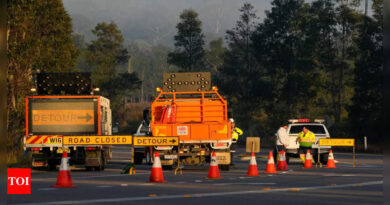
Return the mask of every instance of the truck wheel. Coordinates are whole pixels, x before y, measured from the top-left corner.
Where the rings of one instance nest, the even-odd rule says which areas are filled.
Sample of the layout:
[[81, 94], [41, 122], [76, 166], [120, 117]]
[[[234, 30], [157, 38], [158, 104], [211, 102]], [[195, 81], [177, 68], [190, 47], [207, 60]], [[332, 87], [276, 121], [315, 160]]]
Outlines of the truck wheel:
[[229, 171], [230, 169], [230, 165], [220, 165], [221, 170], [225, 171]]
[[165, 170], [172, 170], [173, 169], [173, 165], [162, 165], [162, 169]]
[[86, 169], [86, 171], [92, 171], [92, 168], [94, 167], [87, 166]]
[[329, 153], [324, 153], [320, 155], [320, 160], [322, 164], [327, 164], [329, 155]]
[[138, 152], [134, 153], [134, 163], [139, 165], [142, 164], [143, 158], [143, 156], [144, 158], [143, 153], [136, 153]]
[[47, 168], [48, 171], [55, 171], [56, 169], [56, 163], [54, 162], [50, 162], [49, 160]]

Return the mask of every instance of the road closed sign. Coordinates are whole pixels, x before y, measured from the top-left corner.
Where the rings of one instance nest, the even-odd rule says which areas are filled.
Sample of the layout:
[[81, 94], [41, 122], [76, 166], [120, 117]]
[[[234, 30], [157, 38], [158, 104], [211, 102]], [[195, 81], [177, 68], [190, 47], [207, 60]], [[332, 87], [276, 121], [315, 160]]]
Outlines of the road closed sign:
[[132, 136], [64, 136], [63, 139], [63, 144], [66, 145], [126, 145], [124, 144], [131, 145], [132, 143]]
[[134, 146], [178, 146], [179, 144], [179, 137], [134, 137]]

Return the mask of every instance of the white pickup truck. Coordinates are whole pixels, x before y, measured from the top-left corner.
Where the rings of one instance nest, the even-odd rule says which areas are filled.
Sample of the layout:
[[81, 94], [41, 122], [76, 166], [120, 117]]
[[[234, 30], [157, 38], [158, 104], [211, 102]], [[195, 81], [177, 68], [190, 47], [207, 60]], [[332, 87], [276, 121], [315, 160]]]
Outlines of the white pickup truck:
[[[315, 134], [316, 138], [316, 142], [312, 146], [312, 153], [314, 161], [318, 163], [318, 140], [324, 138], [330, 138], [330, 135], [325, 125], [324, 124], [324, 120], [320, 119], [315, 119], [314, 121], [310, 121], [310, 119], [290, 119], [287, 128], [287, 132], [290, 140], [288, 145], [286, 149], [286, 160], [288, 164], [290, 157], [299, 158], [299, 143], [297, 142], [297, 138], [298, 134], [302, 131], [303, 127], [305, 127]], [[327, 163], [329, 151], [332, 148], [329, 146], [321, 146], [320, 151], [320, 163], [326, 164]], [[278, 153], [277, 147], [275, 146], [274, 154]]]

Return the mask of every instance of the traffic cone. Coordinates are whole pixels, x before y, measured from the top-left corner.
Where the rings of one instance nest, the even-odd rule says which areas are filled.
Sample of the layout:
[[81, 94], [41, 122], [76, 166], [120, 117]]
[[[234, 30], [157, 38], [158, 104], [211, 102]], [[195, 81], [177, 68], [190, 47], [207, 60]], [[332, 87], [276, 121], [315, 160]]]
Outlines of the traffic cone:
[[277, 172], [275, 166], [274, 160], [273, 157], [273, 153], [271, 150], [269, 153], [268, 161], [265, 173], [270, 174], [278, 173]]
[[312, 163], [312, 159], [311, 155], [310, 150], [307, 150], [305, 161], [304, 167], [303, 168], [309, 169], [313, 168]]
[[335, 163], [335, 162], [332, 150], [330, 150], [329, 153], [327, 165], [325, 168], [336, 168]]
[[160, 159], [159, 154], [158, 152], [155, 152], [154, 161], [150, 177], [150, 181], [148, 182], [164, 183], [167, 181], [164, 181], [163, 173]]
[[216, 154], [213, 150], [212, 155], [210, 162], [210, 166], [208, 175], [207, 179], [218, 179], [222, 178], [220, 176], [219, 167], [218, 169], [218, 164]]
[[64, 151], [62, 155], [61, 164], [60, 166], [56, 185], [51, 186], [51, 187], [60, 188], [70, 188], [75, 187], [77, 186], [73, 186], [72, 181], [70, 169], [69, 167], [68, 156], [66, 151]]
[[287, 165], [285, 151], [283, 151], [283, 150], [279, 152], [280, 157], [279, 158], [277, 165], [277, 170], [282, 171], [286, 171], [288, 170], [288, 166]]
[[249, 162], [248, 172], [246, 176], [259, 176], [258, 171], [258, 169], [256, 159], [254, 152], [252, 152], [251, 155], [250, 164]]

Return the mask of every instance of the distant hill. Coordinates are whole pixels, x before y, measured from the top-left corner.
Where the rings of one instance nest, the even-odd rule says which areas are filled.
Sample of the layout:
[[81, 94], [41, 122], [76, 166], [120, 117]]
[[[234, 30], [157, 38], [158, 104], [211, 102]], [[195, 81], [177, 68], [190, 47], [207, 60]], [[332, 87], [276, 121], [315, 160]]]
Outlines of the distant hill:
[[88, 41], [93, 38], [91, 31], [98, 22], [107, 21], [113, 21], [118, 24], [126, 40], [126, 43], [130, 43], [138, 39], [143, 40], [155, 45], [160, 44], [173, 47], [173, 37], [176, 33], [176, 25], [179, 20], [179, 14], [183, 9], [191, 8], [197, 11], [203, 23], [203, 31], [206, 35], [207, 40], [213, 39], [224, 36], [226, 30], [232, 28], [239, 17], [239, 9], [245, 1], [253, 4], [261, 21], [265, 15], [264, 11], [270, 8], [270, 0], [250, 0], [246, 1], [236, 0], [142, 0], [63, 0], [66, 9], [72, 17], [74, 32], [85, 35], [85, 40]]

